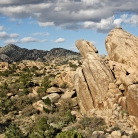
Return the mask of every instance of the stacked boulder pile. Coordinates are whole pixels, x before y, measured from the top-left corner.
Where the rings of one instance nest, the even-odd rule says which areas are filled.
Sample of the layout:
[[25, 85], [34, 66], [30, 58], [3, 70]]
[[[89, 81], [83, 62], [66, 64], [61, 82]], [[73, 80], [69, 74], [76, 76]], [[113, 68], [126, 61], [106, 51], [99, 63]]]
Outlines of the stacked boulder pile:
[[118, 125], [121, 129], [131, 133], [133, 131], [138, 131], [138, 38], [120, 28], [114, 28], [109, 34], [106, 39], [105, 43], [108, 55], [104, 58], [99, 55], [97, 50], [94, 45], [89, 42], [85, 40], [80, 40], [76, 41], [76, 45], [81, 54], [83, 58], [83, 62], [82, 66], [78, 68], [74, 77], [74, 82], [77, 93], [78, 102], [82, 114], [86, 114], [89, 116], [95, 116], [104, 118], [108, 126], [113, 126]]

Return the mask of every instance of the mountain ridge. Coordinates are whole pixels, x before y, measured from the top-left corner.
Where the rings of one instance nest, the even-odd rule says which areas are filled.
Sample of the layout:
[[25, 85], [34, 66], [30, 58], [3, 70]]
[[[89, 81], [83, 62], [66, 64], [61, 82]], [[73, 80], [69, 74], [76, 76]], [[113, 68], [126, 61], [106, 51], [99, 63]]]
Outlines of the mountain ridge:
[[32, 60], [47, 61], [66, 58], [66, 59], [79, 58], [80, 56], [80, 54], [76, 52], [62, 48], [54, 48], [49, 51], [43, 50], [32, 49], [30, 50], [25, 48], [21, 48], [18, 46], [13, 44], [9, 44], [3, 47], [0, 47], [0, 61], [3, 62], [10, 62], [8, 63], [17, 62], [23, 60]]

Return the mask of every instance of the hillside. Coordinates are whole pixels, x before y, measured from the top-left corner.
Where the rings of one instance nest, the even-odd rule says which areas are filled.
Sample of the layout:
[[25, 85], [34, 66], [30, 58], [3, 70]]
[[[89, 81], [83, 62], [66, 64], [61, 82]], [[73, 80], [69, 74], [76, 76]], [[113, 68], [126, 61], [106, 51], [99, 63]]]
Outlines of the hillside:
[[56, 48], [52, 49], [49, 51], [40, 50], [32, 49], [34, 50], [29, 50], [25, 48], [21, 48], [17, 46], [12, 44], [9, 44], [5, 46], [0, 48], [0, 61], [5, 62], [10, 62], [8, 63], [17, 62], [23, 60], [29, 60], [46, 61], [59, 59], [61, 60], [66, 58], [67, 59], [77, 58], [81, 55], [79, 53], [68, 50], [61, 48]]

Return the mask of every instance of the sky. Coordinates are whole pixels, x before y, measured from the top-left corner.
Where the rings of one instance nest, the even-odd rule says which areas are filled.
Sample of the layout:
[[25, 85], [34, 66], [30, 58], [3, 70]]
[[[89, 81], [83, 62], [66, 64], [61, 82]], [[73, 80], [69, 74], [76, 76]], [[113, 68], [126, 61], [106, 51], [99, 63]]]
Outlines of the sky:
[[94, 44], [98, 50], [100, 54], [106, 54], [105, 39], [110, 31], [111, 30], [116, 27], [121, 27], [125, 30], [138, 37], [138, 1], [136, 0], [90, 0], [0, 0], [0, 46], [2, 47], [8, 44], [14, 44], [22, 48], [33, 49], [45, 50], [49, 50], [53, 48], [59, 48], [59, 47], [75, 51], [78, 51], [75, 45], [75, 41], [82, 39], [88, 40]]

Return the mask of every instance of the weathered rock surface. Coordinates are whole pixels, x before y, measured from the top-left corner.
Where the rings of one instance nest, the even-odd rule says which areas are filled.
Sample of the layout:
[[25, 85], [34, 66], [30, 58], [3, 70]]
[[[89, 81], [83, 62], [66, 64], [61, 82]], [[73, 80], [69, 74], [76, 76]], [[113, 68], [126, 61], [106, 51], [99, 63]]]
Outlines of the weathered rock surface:
[[109, 56], [110, 60], [125, 64], [129, 66], [138, 66], [138, 48], [137, 50], [138, 46], [138, 38], [129, 33], [125, 31], [121, 28], [116, 28], [111, 31], [106, 39], [106, 43], [105, 41], [107, 51]]
[[46, 92], [49, 93], [62, 93], [62, 92], [59, 88], [55, 87], [52, 87], [48, 88]]
[[[77, 93], [78, 103], [81, 109], [81, 113], [93, 116], [100, 116], [104, 118], [108, 126], [113, 126], [117, 124], [121, 125], [120, 120], [126, 125], [121, 127], [129, 131], [128, 127], [130, 127], [137, 131], [138, 125], [138, 59], [138, 38], [134, 36], [120, 28], [116, 28], [111, 31], [106, 39], [106, 48], [109, 55], [103, 58], [97, 54], [97, 50], [90, 42], [83, 40], [79, 40], [75, 43], [80, 52], [83, 58], [83, 62], [82, 66], [78, 68], [74, 77], [75, 82], [75, 86]], [[111, 137], [120, 137], [120, 132], [114, 132]]]
[[49, 98], [50, 99], [52, 103], [54, 103], [58, 101], [60, 97], [60, 95], [56, 93], [52, 93], [44, 97], [42, 97], [43, 100], [47, 98]]
[[113, 82], [114, 80], [114, 78], [111, 72], [100, 56], [97, 54], [96, 53], [98, 52], [94, 46], [89, 42], [84, 40], [78, 40], [76, 43], [76, 45], [84, 59], [82, 66], [82, 68], [78, 68], [77, 73], [75, 76], [75, 85], [77, 92], [78, 97], [80, 106], [83, 113], [89, 112], [90, 110], [94, 108], [103, 110], [106, 106], [104, 102], [106, 99], [108, 88], [109, 83]]
[[122, 91], [124, 96], [126, 96], [126, 106], [128, 111], [130, 115], [134, 115], [134, 116], [138, 117], [138, 38], [120, 28], [116, 28], [111, 31], [106, 39], [106, 46], [110, 61], [109, 60], [110, 67], [117, 81], [117, 83], [119, 82], [118, 86], [121, 91]]

